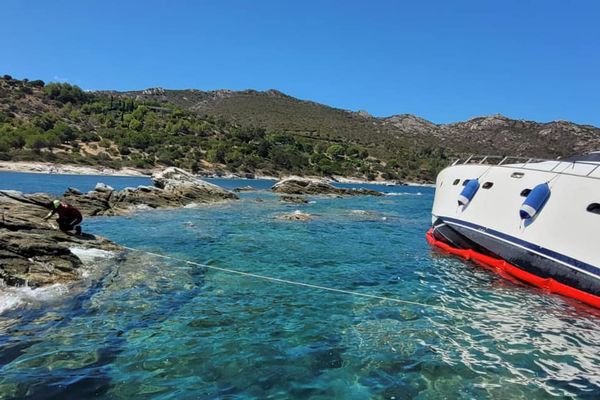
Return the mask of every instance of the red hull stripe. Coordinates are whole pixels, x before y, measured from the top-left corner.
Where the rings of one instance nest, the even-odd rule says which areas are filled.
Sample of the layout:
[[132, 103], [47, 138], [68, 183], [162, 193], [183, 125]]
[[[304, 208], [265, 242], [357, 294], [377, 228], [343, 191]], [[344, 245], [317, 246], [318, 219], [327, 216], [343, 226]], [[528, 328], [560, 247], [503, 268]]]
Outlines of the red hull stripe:
[[535, 286], [543, 289], [549, 292], [558, 294], [575, 299], [592, 306], [600, 309], [600, 297], [572, 287], [559, 282], [551, 278], [543, 278], [525, 271], [509, 263], [502, 259], [491, 257], [470, 249], [459, 249], [441, 241], [435, 239], [430, 228], [426, 235], [426, 239], [430, 245], [438, 247], [446, 252], [474, 262], [479, 265], [484, 267], [491, 268], [502, 274], [503, 273]]

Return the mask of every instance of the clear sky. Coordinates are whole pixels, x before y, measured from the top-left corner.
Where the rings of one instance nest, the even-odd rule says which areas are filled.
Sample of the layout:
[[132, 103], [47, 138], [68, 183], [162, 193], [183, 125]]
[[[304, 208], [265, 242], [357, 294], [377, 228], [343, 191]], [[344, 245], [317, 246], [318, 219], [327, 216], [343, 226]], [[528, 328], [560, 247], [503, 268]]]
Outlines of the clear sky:
[[481, 115], [500, 113], [510, 117], [546, 121], [563, 119], [600, 126], [600, 0], [498, 0], [358, 1], [266, 0], [160, 1], [156, 0], [42, 1], [3, 0], [0, 6], [0, 73], [20, 78], [69, 81], [86, 89], [130, 90], [151, 87], [213, 89], [278, 89], [288, 94], [345, 109], [365, 110], [378, 117], [409, 112], [441, 124]]

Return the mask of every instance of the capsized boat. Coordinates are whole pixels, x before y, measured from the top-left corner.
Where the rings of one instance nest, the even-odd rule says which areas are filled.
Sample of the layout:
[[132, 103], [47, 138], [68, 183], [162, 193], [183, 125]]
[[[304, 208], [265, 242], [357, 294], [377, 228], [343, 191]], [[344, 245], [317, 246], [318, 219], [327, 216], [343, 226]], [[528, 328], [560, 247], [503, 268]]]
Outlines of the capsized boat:
[[600, 308], [600, 151], [560, 160], [527, 159], [514, 157], [472, 156], [459, 159], [439, 173], [436, 182], [436, 190], [432, 213], [432, 227], [427, 233], [428, 242], [450, 253], [473, 261], [478, 264], [500, 270], [522, 281]]

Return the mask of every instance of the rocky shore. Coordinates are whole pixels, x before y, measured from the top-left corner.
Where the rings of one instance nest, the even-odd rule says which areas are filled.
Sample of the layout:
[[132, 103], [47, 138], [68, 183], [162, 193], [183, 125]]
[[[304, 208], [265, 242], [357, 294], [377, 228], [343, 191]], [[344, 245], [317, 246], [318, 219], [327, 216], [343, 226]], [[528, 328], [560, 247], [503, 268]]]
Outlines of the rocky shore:
[[0, 191], [0, 211], [2, 215], [0, 221], [0, 278], [6, 285], [13, 286], [27, 285], [32, 287], [36, 287], [54, 283], [62, 283], [75, 280], [79, 277], [78, 270], [82, 265], [82, 261], [69, 250], [74, 247], [99, 249], [111, 251], [117, 251], [121, 249], [118, 245], [103, 238], [88, 234], [83, 234], [79, 236], [68, 235], [54, 228], [51, 223], [42, 219], [48, 212], [46, 204], [53, 199], [45, 194], [24, 195], [20, 192], [8, 191]]
[[[56, 197], [41, 193], [27, 195], [14, 191], [0, 191], [0, 284], [15, 286], [27, 285], [33, 287], [73, 281], [79, 279], [82, 262], [72, 250], [77, 248], [106, 250], [117, 252], [122, 249], [119, 245], [101, 237], [86, 233], [79, 235], [70, 235], [57, 230], [52, 221], [44, 221], [43, 217], [48, 213], [47, 205]], [[180, 169], [172, 167], [152, 174], [153, 186], [142, 186], [117, 190], [101, 183], [97, 184], [94, 190], [84, 193], [75, 188], [69, 188], [60, 199], [79, 209], [84, 217], [123, 215], [137, 210], [184, 207], [238, 199], [236, 194], [213, 184], [198, 179], [192, 174]], [[327, 181], [313, 178], [287, 177], [271, 187], [273, 192], [281, 194], [280, 200], [294, 204], [304, 204], [309, 201], [302, 195], [347, 196], [362, 195], [382, 196], [382, 193], [373, 190], [336, 188]], [[291, 214], [277, 217], [284, 220], [305, 221], [312, 219], [310, 215], [298, 211]]]
[[[43, 193], [27, 195], [14, 191], [0, 191], [0, 279], [5, 285], [38, 287], [54, 283], [63, 283], [77, 280], [80, 276], [79, 270], [83, 262], [70, 250], [74, 248], [88, 248], [110, 251], [121, 251], [119, 245], [101, 237], [86, 233], [79, 235], [70, 235], [57, 230], [50, 221], [44, 221], [43, 217], [49, 212], [45, 206], [55, 198]], [[169, 168], [153, 175], [154, 187], [144, 186], [117, 191], [103, 184], [98, 184], [94, 190], [84, 194], [72, 188], [65, 193], [63, 200], [79, 209], [85, 217], [103, 215], [121, 215], [140, 209], [168, 208], [210, 203], [239, 198], [235, 194], [209, 183], [196, 179], [193, 175], [176, 168]]]
[[95, 189], [87, 193], [83, 193], [71, 187], [64, 195], [65, 201], [79, 209], [85, 216], [112, 215], [123, 215], [136, 210], [145, 209], [172, 208], [211, 203], [221, 201], [238, 199], [237, 195], [218, 186], [198, 179], [193, 175], [181, 169], [171, 167], [152, 175], [154, 186], [140, 186], [136, 188], [128, 188], [118, 191], [106, 185], [98, 184]]

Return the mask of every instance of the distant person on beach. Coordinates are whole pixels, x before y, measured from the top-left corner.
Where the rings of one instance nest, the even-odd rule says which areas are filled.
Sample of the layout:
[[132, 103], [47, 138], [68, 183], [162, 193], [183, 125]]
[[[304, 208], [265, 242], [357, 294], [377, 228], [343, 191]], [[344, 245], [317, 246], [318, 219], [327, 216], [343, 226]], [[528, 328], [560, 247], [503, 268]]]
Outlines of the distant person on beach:
[[55, 214], [59, 216], [57, 220], [60, 230], [66, 233], [74, 230], [77, 235], [81, 234], [81, 228], [80, 224], [83, 218], [81, 212], [76, 208], [68, 204], [55, 199], [47, 206], [51, 211], [44, 217], [44, 221], [50, 218]]

